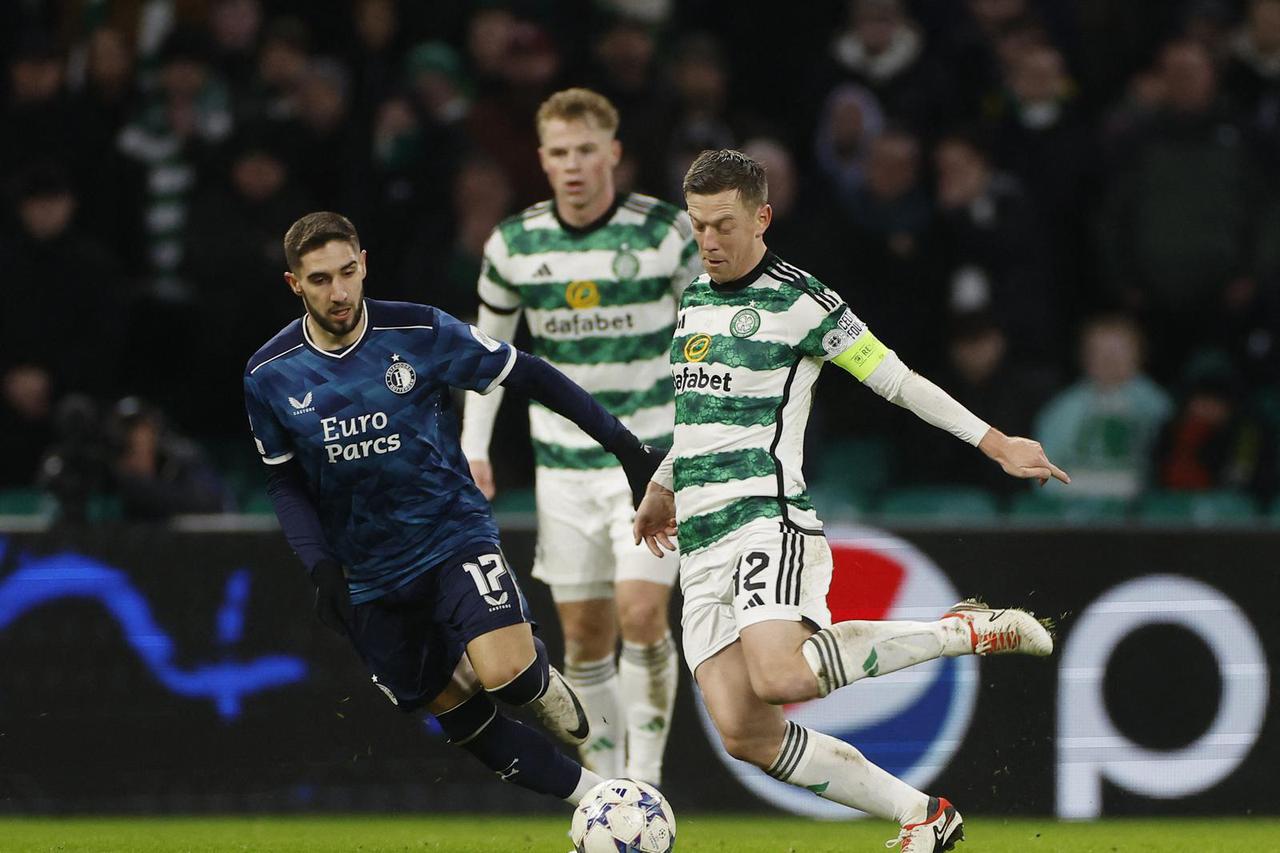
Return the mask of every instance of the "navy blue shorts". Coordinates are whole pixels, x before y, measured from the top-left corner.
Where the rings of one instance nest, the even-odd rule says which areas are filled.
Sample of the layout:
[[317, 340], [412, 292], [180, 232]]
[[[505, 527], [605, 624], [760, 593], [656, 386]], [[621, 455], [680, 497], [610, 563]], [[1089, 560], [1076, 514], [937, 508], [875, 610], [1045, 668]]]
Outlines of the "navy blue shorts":
[[408, 712], [425, 706], [447, 686], [469, 642], [474, 638], [503, 627], [530, 622], [527, 603], [498, 545], [482, 543], [468, 548], [433, 567], [404, 586], [377, 599], [354, 606], [350, 638], [373, 675], [373, 681], [400, 710]]

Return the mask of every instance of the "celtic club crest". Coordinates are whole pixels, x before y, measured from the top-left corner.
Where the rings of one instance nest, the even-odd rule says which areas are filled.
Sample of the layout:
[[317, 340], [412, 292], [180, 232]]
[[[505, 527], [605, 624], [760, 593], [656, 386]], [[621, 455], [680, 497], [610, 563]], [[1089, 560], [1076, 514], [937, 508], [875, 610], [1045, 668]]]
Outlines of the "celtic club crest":
[[636, 278], [640, 270], [640, 261], [637, 255], [624, 245], [615, 256], [612, 263], [612, 270], [616, 279], [620, 281], [627, 281]]
[[751, 336], [760, 328], [761, 320], [759, 313], [754, 309], [746, 308], [737, 312], [733, 317], [730, 323], [730, 330], [733, 337], [744, 338]]

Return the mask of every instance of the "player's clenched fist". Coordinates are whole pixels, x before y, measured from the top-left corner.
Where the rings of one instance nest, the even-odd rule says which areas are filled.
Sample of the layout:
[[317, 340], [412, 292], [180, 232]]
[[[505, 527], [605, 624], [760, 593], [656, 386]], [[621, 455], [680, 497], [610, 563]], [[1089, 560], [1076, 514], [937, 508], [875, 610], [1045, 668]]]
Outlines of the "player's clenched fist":
[[675, 515], [674, 493], [655, 482], [651, 481], [648, 485], [645, 495], [636, 513], [633, 529], [636, 544], [643, 542], [654, 555], [661, 558], [663, 554], [662, 549], [674, 552], [678, 548], [671, 538], [677, 534], [677, 527]]

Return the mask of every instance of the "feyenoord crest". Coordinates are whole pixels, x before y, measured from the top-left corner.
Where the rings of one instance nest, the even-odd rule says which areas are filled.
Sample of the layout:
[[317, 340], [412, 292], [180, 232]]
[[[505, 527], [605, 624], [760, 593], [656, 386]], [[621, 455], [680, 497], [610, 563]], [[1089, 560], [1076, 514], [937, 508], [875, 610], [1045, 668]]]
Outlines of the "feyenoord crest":
[[759, 329], [761, 322], [760, 316], [756, 310], [751, 308], [745, 308], [736, 313], [733, 317], [730, 324], [730, 330], [733, 337], [744, 338], [749, 337]]
[[411, 391], [416, 383], [416, 372], [412, 366], [401, 360], [399, 354], [392, 354], [393, 363], [387, 370], [384, 378], [388, 389], [397, 394], [403, 395]]
[[612, 263], [612, 270], [617, 280], [624, 281], [635, 279], [640, 269], [640, 262], [638, 256], [630, 250], [628, 244], [624, 244], [615, 256]]

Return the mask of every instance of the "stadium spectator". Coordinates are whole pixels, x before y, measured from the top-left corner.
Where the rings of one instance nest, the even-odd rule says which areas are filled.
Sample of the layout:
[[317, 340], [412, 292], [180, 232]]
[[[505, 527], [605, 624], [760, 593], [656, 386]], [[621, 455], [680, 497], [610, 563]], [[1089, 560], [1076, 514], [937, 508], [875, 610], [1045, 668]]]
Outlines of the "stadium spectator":
[[[32, 418], [41, 409], [33, 403], [37, 384], [46, 387], [53, 400], [71, 390], [102, 393], [112, 390], [117, 355], [120, 281], [114, 257], [101, 245], [76, 225], [77, 195], [65, 170], [55, 164], [38, 164], [30, 167], [18, 178], [14, 195], [15, 230], [0, 237], [0, 263], [11, 285], [6, 288], [5, 309], [0, 316], [0, 375], [25, 366], [28, 378], [14, 386], [24, 391], [18, 412]], [[32, 370], [44, 374], [38, 382], [29, 376]]]
[[653, 29], [636, 18], [615, 16], [595, 39], [592, 46], [593, 68], [590, 87], [610, 99], [625, 119], [620, 125], [618, 138], [623, 143], [623, 156], [635, 164], [637, 188], [650, 192], [665, 185], [662, 174], [665, 144], [670, 134], [671, 113], [674, 107], [670, 88], [657, 65], [657, 46]]
[[1038, 44], [1021, 51], [1006, 73], [1006, 88], [998, 116], [993, 123], [993, 157], [998, 164], [1018, 179], [1036, 208], [1040, 221], [1053, 223], [1048, 235], [1054, 271], [1061, 285], [1059, 306], [1066, 311], [1081, 289], [1093, 281], [1090, 268], [1089, 213], [1096, 194], [1101, 165], [1092, 132], [1080, 112], [1077, 89], [1067, 71], [1063, 55], [1053, 46]]
[[[299, 88], [297, 118], [290, 126], [293, 141], [288, 156], [294, 184], [308, 192], [315, 207], [332, 210], [351, 209], [357, 204], [368, 177], [367, 138], [352, 117], [350, 98], [350, 78], [345, 66], [331, 57], [311, 60]], [[333, 167], [338, 163], [344, 164], [340, 170]]]
[[958, 134], [944, 137], [936, 148], [937, 200], [941, 215], [941, 257], [946, 266], [946, 301], [951, 313], [989, 312], [1008, 335], [1013, 358], [1050, 362], [1059, 356], [1058, 299], [1045, 236], [1034, 208], [1015, 178], [995, 169], [982, 145], [972, 136]]
[[1084, 375], [1080, 380], [1051, 399], [1037, 416], [1034, 434], [1049, 455], [1072, 467], [1072, 487], [1059, 492], [1068, 499], [1088, 497], [1134, 498], [1149, 485], [1152, 454], [1159, 432], [1172, 413], [1172, 403], [1167, 393], [1141, 371], [1143, 343], [1141, 331], [1131, 319], [1116, 315], [1096, 318], [1087, 324], [1082, 335], [1080, 356]]
[[[480, 274], [485, 243], [494, 229], [512, 210], [512, 191], [504, 173], [495, 163], [479, 158], [472, 158], [461, 164], [453, 185], [452, 204], [453, 242], [447, 277], [431, 276], [419, 280], [432, 282], [429, 287], [414, 292], [413, 297], [428, 302], [457, 317], [470, 320], [476, 316], [475, 286]], [[438, 267], [439, 257], [423, 257], [423, 262]]]
[[533, 123], [537, 107], [552, 90], [561, 68], [561, 55], [550, 35], [538, 25], [519, 21], [509, 33], [509, 39], [498, 67], [502, 82], [501, 88], [479, 98], [468, 116], [467, 129], [477, 151], [501, 165], [511, 183], [518, 207], [527, 206], [542, 198], [545, 191], [545, 180], [536, 158], [528, 155], [539, 146]]
[[140, 211], [122, 211], [122, 215], [133, 217], [146, 250], [142, 271], [150, 274], [150, 295], [163, 301], [184, 301], [191, 296], [177, 275], [183, 261], [188, 203], [198, 183], [200, 172], [209, 167], [217, 146], [227, 138], [234, 124], [227, 90], [208, 65], [208, 44], [200, 32], [180, 30], [169, 36], [158, 56], [158, 89], [121, 133], [118, 143], [121, 151], [134, 165], [137, 185], [143, 192]]
[[397, 5], [393, 0], [357, 0], [352, 6], [355, 39], [346, 47], [349, 52], [347, 61], [353, 78], [351, 103], [355, 126], [363, 133], [372, 126], [376, 109], [395, 89], [400, 78], [399, 41], [402, 36]]
[[[228, 86], [233, 103], [238, 110], [249, 106], [255, 83], [255, 61], [262, 29], [263, 11], [260, 0], [214, 0], [209, 11], [208, 28], [211, 40], [211, 65]], [[240, 114], [239, 118], [248, 119], [253, 117]]]
[[783, 257], [813, 257], [813, 264], [808, 271], [842, 293], [855, 285], [853, 257], [848, 251], [834, 250], [827, 235], [830, 228], [839, 227], [843, 214], [821, 185], [805, 181], [792, 152], [782, 141], [768, 137], [758, 137], [744, 143], [742, 151], [764, 167], [769, 181], [769, 203], [774, 214], [768, 233], [768, 247]]
[[406, 60], [406, 76], [419, 108], [433, 121], [445, 126], [457, 124], [465, 120], [470, 108], [470, 99], [460, 57], [454, 49], [443, 42], [435, 41], [419, 44], [410, 51]]
[[1188, 367], [1184, 393], [1173, 416], [1161, 432], [1155, 451], [1156, 485], [1167, 490], [1194, 491], [1227, 489], [1245, 492], [1266, 503], [1275, 495], [1277, 474], [1276, 439], [1271, 429], [1249, 406], [1241, 378], [1223, 353], [1202, 353]]
[[306, 74], [311, 52], [311, 35], [306, 25], [300, 20], [292, 18], [281, 18], [272, 21], [264, 34], [258, 54], [257, 70], [251, 107], [245, 115], [246, 119], [258, 120], [285, 121], [297, 116], [299, 93]]
[[853, 82], [865, 87], [875, 95], [888, 117], [920, 134], [928, 134], [956, 119], [956, 102], [944, 71], [927, 51], [923, 35], [907, 13], [902, 0], [850, 0], [846, 28], [838, 34], [831, 47], [831, 65], [827, 73], [836, 81]]
[[1215, 69], [1207, 51], [1199, 43], [1185, 40], [1170, 43], [1162, 50], [1159, 67], [1164, 102], [1147, 127], [1138, 129], [1126, 155], [1117, 165], [1098, 232], [1110, 286], [1129, 309], [1139, 310], [1152, 337], [1152, 367], [1157, 376], [1175, 376], [1187, 336], [1199, 335], [1208, 318], [1221, 318], [1230, 282], [1252, 273], [1256, 264], [1256, 228], [1265, 187], [1259, 165], [1243, 132], [1219, 100]]
[[101, 152], [113, 147], [115, 139], [134, 108], [137, 95], [134, 55], [124, 36], [119, 30], [101, 26], [90, 35], [87, 45], [84, 84], [80, 92], [78, 107], [82, 112], [91, 150]]
[[[229, 161], [224, 173], [203, 185], [191, 204], [188, 244], [185, 252], [184, 277], [194, 283], [207, 342], [203, 347], [208, 361], [191, 368], [199, 378], [207, 410], [200, 422], [203, 429], [228, 435], [239, 420], [240, 376], [211, 366], [245, 362], [263, 340], [297, 315], [297, 302], [280, 279], [287, 266], [279, 236], [301, 212], [311, 208], [309, 197], [294, 184], [286, 156], [289, 149], [280, 129], [266, 128], [243, 130], [229, 144]], [[249, 304], [256, 306], [250, 313], [236, 308]]]
[[703, 150], [735, 145], [737, 133], [728, 113], [731, 71], [720, 43], [708, 34], [694, 34], [685, 37], [676, 47], [670, 70], [674, 90], [675, 110], [667, 146], [663, 185], [653, 190], [661, 198], [679, 198], [681, 183], [690, 163]]
[[469, 20], [466, 38], [467, 54], [471, 70], [475, 76], [480, 94], [486, 94], [503, 88], [506, 55], [520, 22], [511, 11], [500, 6], [491, 6], [477, 11]]
[[99, 27], [88, 36], [84, 83], [78, 94], [78, 108], [82, 111], [85, 146], [93, 153], [94, 168], [80, 178], [79, 185], [85, 189], [78, 200], [77, 223], [104, 245], [110, 246], [124, 268], [140, 270], [146, 249], [138, 219], [144, 190], [136, 169], [130, 169], [116, 144], [122, 129], [138, 110], [140, 97], [133, 48], [121, 31], [110, 27]]
[[51, 159], [64, 164], [77, 179], [88, 169], [91, 152], [85, 149], [84, 115], [67, 91], [62, 53], [49, 36], [37, 31], [30, 31], [20, 36], [16, 47], [7, 64], [7, 97], [0, 123], [7, 130], [0, 134], [0, 178], [9, 180], [34, 163]]
[[965, 0], [966, 15], [943, 32], [945, 41], [939, 47], [943, 65], [947, 69], [960, 115], [976, 117], [982, 112], [984, 96], [999, 90], [1002, 72], [999, 44], [1001, 37], [1027, 23], [1032, 12], [1029, 0]]
[[1230, 44], [1230, 54], [1223, 76], [1223, 88], [1241, 114], [1257, 133], [1269, 142], [1268, 149], [1274, 159], [1280, 149], [1280, 0], [1249, 0], [1245, 24], [1235, 34]]
[[51, 419], [52, 392], [49, 374], [39, 366], [25, 365], [8, 366], [0, 371], [0, 434], [5, 436], [6, 452], [0, 459], [0, 488], [25, 488], [34, 485], [40, 466], [40, 461], [48, 446], [53, 431]]
[[[969, 409], [989, 413], [991, 420], [1019, 433], [1030, 432], [1036, 412], [1050, 395], [1053, 385], [1051, 373], [1010, 359], [1007, 336], [988, 314], [971, 314], [958, 317], [952, 322], [944, 366], [935, 380]], [[931, 427], [916, 420], [899, 418], [895, 423], [895, 443], [905, 479], [923, 484], [946, 483], [980, 486], [997, 495], [1008, 495], [1025, 488], [984, 459], [946, 442], [927, 441]]]
[[846, 203], [862, 186], [865, 179], [867, 157], [873, 142], [884, 129], [884, 115], [874, 94], [863, 86], [847, 83], [839, 85], [827, 95], [815, 136], [815, 157], [818, 168], [826, 180], [830, 181], [842, 202]]
[[890, 129], [871, 143], [867, 162], [865, 183], [846, 201], [846, 215], [851, 228], [847, 233], [848, 247], [845, 253], [857, 279], [848, 295], [858, 310], [905, 358], [922, 365], [935, 365], [941, 353], [937, 349], [943, 337], [945, 298], [939, 286], [940, 270], [931, 247], [934, 209], [921, 178], [921, 155], [919, 140], [906, 130]]
[[221, 512], [231, 509], [231, 502], [215, 471], [204, 458], [198, 445], [169, 428], [160, 410], [132, 396], [117, 403], [108, 419], [106, 430], [115, 443], [114, 474], [115, 488], [120, 499], [123, 519], [133, 521], [160, 521], [180, 514]]

